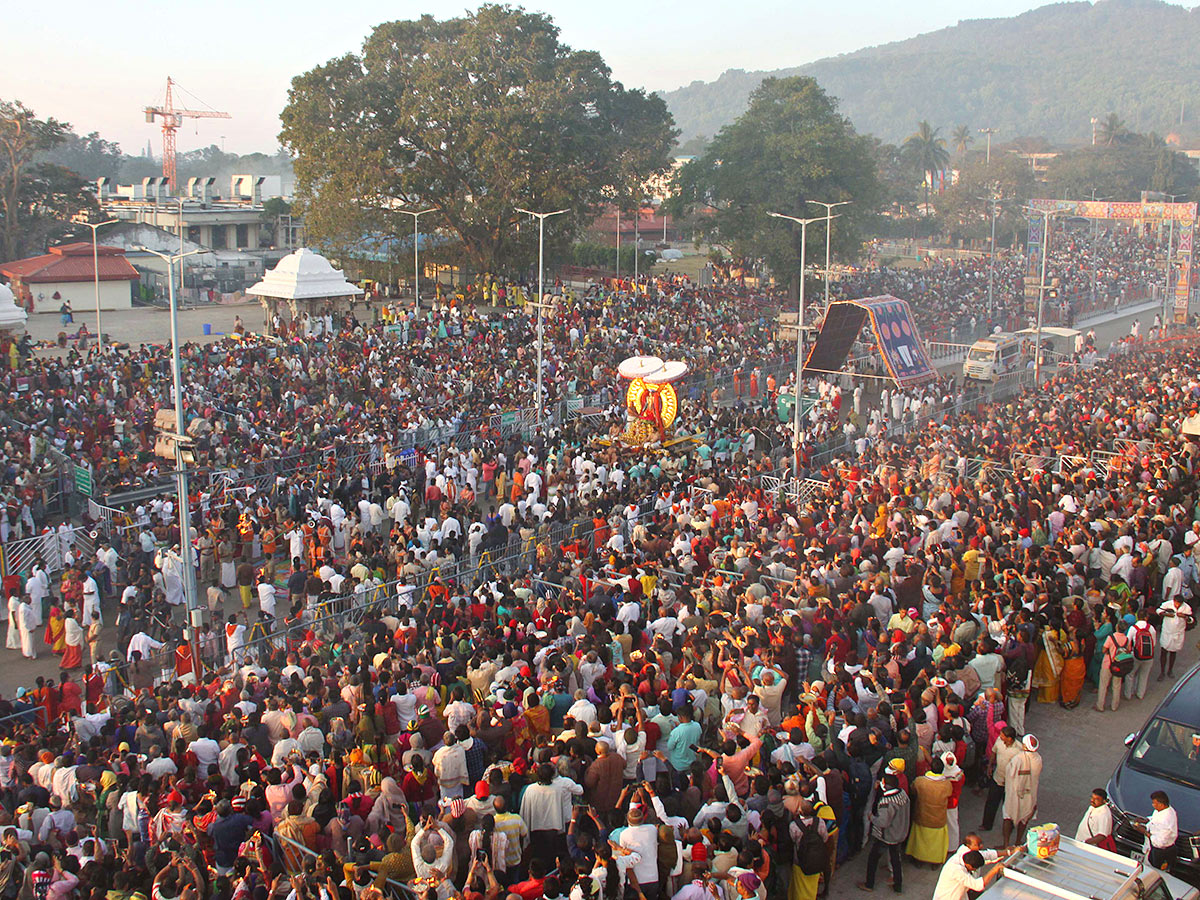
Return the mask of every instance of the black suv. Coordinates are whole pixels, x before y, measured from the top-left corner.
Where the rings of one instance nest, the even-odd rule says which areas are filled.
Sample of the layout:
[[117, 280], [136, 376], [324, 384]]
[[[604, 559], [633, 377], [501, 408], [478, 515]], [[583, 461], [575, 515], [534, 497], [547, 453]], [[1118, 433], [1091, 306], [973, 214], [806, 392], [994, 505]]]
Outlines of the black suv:
[[1108, 783], [1109, 804], [1114, 820], [1114, 837], [1121, 851], [1127, 853], [1143, 850], [1145, 836], [1131, 827], [1130, 822], [1145, 822], [1151, 814], [1150, 794], [1158, 789], [1166, 792], [1178, 817], [1177, 863], [1171, 872], [1193, 883], [1200, 883], [1200, 665], [1196, 665], [1178, 682], [1139, 731], [1126, 737], [1127, 752]]

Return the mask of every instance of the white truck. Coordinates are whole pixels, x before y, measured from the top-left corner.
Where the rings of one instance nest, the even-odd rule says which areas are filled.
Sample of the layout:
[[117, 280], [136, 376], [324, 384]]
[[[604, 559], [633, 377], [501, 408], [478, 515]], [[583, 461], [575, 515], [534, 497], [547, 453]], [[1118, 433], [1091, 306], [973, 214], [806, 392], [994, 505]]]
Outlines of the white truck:
[[985, 382], [996, 382], [1003, 376], [1024, 367], [1028, 358], [1023, 351], [1024, 339], [1013, 334], [1005, 332], [999, 332], [977, 340], [972, 344], [963, 363], [963, 374], [965, 378]]
[[1198, 900], [1200, 890], [1145, 863], [1063, 836], [1057, 854], [1049, 859], [1039, 859], [1024, 852], [1008, 861], [998, 878], [989, 885], [980, 896], [980, 900]]

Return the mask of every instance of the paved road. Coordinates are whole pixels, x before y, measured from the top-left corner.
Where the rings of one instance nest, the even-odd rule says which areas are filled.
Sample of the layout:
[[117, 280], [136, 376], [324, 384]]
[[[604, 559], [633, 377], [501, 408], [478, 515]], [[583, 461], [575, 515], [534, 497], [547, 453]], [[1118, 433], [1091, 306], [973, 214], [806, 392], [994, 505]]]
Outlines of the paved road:
[[[1124, 703], [1118, 712], [1096, 713], [1091, 708], [1096, 693], [1089, 687], [1078, 709], [1067, 711], [1056, 705], [1032, 703], [1026, 726], [1040, 737], [1045, 761], [1038, 820], [1059, 822], [1072, 836], [1093, 787], [1103, 786], [1124, 752], [1123, 737], [1140, 726], [1172, 683], [1152, 680], [1145, 700]], [[105, 331], [131, 343], [164, 341], [169, 334], [168, 314], [151, 309], [104, 314]], [[57, 676], [57, 667], [44, 649], [38, 661], [23, 660], [18, 652], [0, 648], [0, 693], [9, 697], [18, 685], [30, 684], [37, 675]], [[257, 322], [258, 307], [250, 305], [183, 311], [180, 319], [184, 340], [203, 340], [202, 324], [209, 321], [215, 331], [229, 331], [237, 312], [251, 325]], [[863, 897], [855, 885], [863, 878], [865, 851], [842, 867], [835, 878], [831, 896], [835, 898]], [[1135, 316], [1141, 319], [1144, 333], [1154, 313], [1139, 312], [1095, 327], [1100, 346], [1129, 333], [1129, 324]], [[905, 867], [905, 895], [915, 898], [931, 896], [937, 872]], [[960, 818], [963, 834], [979, 826], [983, 799], [968, 790], [963, 799]], [[56, 316], [33, 316], [29, 330], [37, 337], [51, 337], [60, 330]], [[1196, 661], [1197, 650], [1190, 643], [1180, 655], [1178, 678]], [[1000, 842], [999, 826], [984, 836], [989, 844]], [[106, 621], [112, 622], [115, 610], [106, 605]], [[76, 319], [94, 324], [85, 313], [77, 313]]]
[[[182, 310], [179, 314], [179, 327], [182, 341], [189, 342], [219, 340], [222, 332], [227, 333], [233, 330], [235, 316], [240, 315], [249, 329], [261, 328], [262, 308], [257, 302], [232, 305], [218, 305]], [[105, 333], [114, 339], [136, 346], [142, 343], [166, 343], [170, 337], [170, 319], [168, 311], [155, 307], [138, 307], [130, 310], [102, 311], [102, 322]], [[74, 314], [75, 324], [63, 327], [58, 314], [38, 314], [28, 317], [27, 329], [35, 339], [54, 341], [62, 330], [73, 334], [84, 322], [92, 334], [96, 334], [96, 315], [94, 310], [76, 310]], [[209, 323], [214, 334], [204, 336], [202, 327]]]

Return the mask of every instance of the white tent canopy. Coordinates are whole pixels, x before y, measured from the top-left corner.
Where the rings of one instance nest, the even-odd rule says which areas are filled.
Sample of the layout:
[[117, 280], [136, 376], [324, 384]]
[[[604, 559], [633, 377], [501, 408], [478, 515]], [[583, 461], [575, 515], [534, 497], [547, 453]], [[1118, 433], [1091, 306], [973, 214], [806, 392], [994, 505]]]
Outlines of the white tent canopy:
[[288, 300], [304, 300], [348, 297], [362, 295], [364, 291], [346, 280], [343, 272], [334, 268], [323, 256], [306, 248], [301, 248], [286, 256], [272, 269], [266, 272], [263, 279], [248, 289], [246, 293], [250, 295]]

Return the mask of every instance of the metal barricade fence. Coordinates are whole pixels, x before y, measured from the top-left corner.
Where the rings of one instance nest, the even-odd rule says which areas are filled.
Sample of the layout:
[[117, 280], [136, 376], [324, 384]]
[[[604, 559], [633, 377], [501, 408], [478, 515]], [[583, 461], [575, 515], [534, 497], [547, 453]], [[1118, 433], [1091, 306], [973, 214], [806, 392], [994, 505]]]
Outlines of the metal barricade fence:
[[0, 734], [9, 734], [13, 729], [24, 726], [32, 726], [39, 731], [46, 731], [48, 724], [48, 714], [45, 707], [38, 705], [0, 717]]
[[83, 526], [74, 526], [64, 533], [52, 529], [40, 535], [0, 544], [0, 577], [15, 574], [24, 576], [29, 573], [34, 562], [40, 557], [44, 563], [49, 574], [57, 573], [65, 567], [67, 552], [72, 551], [76, 560], [86, 560], [90, 564], [94, 559], [97, 535], [94, 531]]
[[[414, 579], [398, 579], [358, 592], [338, 596], [320, 604], [299, 622], [288, 624], [276, 617], [271, 631], [257, 635], [254, 631], [238, 653], [244, 658], [261, 658], [263, 653], [269, 655], [309, 631], [328, 636], [358, 626], [369, 611], [395, 613], [402, 603], [411, 609], [426, 597], [436, 582], [462, 584], [472, 590], [479, 581], [498, 575], [514, 578], [545, 568], [543, 564], [573, 553], [581, 541], [586, 541], [590, 552], [595, 545], [596, 529], [591, 519], [578, 518], [569, 522], [549, 522], [527, 543], [516, 533], [510, 534], [502, 552], [497, 548], [485, 549], [476, 554], [467, 553], [453, 562], [436, 566]], [[200, 642], [200, 661], [211, 670], [227, 664], [229, 656], [224, 635], [209, 629]], [[173, 681], [175, 662], [174, 647], [166, 647], [138, 663], [154, 675], [155, 680]], [[623, 514], [617, 526], [627, 541], [640, 519], [654, 516], [657, 493], [645, 497], [639, 502], [637, 515]], [[602, 531], [610, 531], [607, 519]], [[541, 561], [539, 553], [549, 558]]]

